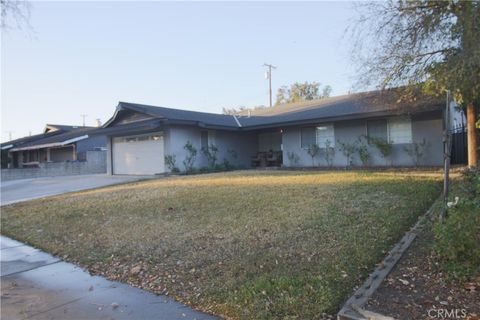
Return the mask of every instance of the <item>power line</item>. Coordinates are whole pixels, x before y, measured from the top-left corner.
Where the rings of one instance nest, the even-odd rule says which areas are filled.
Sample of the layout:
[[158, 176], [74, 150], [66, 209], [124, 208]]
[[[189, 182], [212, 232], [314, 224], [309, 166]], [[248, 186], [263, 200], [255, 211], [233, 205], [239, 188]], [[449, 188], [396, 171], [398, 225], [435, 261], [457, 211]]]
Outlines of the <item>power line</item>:
[[268, 78], [269, 82], [269, 104], [271, 108], [272, 106], [272, 69], [276, 69], [277, 67], [270, 64], [264, 63], [263, 67], [264, 66], [268, 68], [268, 69], [266, 73], [266, 77]]

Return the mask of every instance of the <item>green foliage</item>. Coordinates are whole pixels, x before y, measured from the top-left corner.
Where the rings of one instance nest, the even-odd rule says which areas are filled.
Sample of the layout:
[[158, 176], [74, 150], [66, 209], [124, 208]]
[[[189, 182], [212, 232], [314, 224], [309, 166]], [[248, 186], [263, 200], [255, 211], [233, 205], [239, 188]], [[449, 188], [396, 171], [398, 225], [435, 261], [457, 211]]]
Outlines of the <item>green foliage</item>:
[[365, 140], [367, 138], [360, 136], [357, 141], [357, 146], [356, 150], [358, 153], [363, 166], [368, 166], [371, 157], [368, 150], [368, 146]]
[[410, 156], [417, 167], [419, 166], [426, 150], [429, 145], [429, 144], [424, 137], [422, 141], [423, 142], [415, 142], [409, 145], [404, 147], [404, 149], [409, 156]]
[[339, 148], [340, 150], [346, 158], [346, 167], [350, 167], [353, 163], [352, 155], [356, 152], [356, 143], [340, 142], [342, 141], [338, 140]]
[[170, 171], [174, 173], [178, 173], [180, 171], [178, 167], [176, 165], [176, 155], [167, 155], [163, 158], [165, 159], [165, 163]]
[[297, 166], [299, 163], [300, 157], [296, 153], [292, 151], [293, 152], [287, 152], [287, 156], [290, 165]]
[[312, 158], [312, 167], [316, 166], [314, 160], [320, 152], [320, 147], [316, 144], [311, 144], [306, 150], [307, 154]]
[[307, 82], [302, 83], [296, 82], [289, 87], [285, 86], [280, 87], [277, 92], [276, 100], [275, 105], [305, 101], [326, 98], [330, 96], [332, 90], [331, 86], [327, 85], [322, 89], [322, 93], [319, 92], [320, 88], [320, 83], [314, 82], [311, 83]]
[[385, 159], [387, 165], [387, 160], [390, 156], [393, 150], [393, 145], [384, 139], [372, 137], [369, 137], [368, 140], [369, 143], [374, 145], [378, 150], [383, 158]]
[[197, 150], [190, 141], [187, 141], [183, 148], [187, 151], [187, 154], [183, 162], [185, 169], [186, 173], [190, 173], [194, 171], [194, 165], [197, 155], [198, 151]]
[[326, 140], [325, 144], [324, 153], [324, 158], [328, 166], [331, 167], [333, 164], [333, 159], [335, 155], [335, 149], [332, 145], [332, 143], [330, 140]]
[[435, 240], [435, 249], [444, 262], [443, 267], [454, 277], [468, 277], [480, 272], [480, 172], [478, 169], [465, 172], [464, 179], [462, 184], [463, 192], [459, 201], [449, 209], [447, 218], [442, 222], [438, 221], [434, 226]]
[[425, 93], [443, 96], [446, 90], [451, 90], [453, 97], [459, 105], [465, 106], [471, 102], [477, 105], [480, 103], [480, 81], [478, 81], [478, 70], [480, 70], [480, 18], [480, 1], [435, 1], [425, 0], [411, 1], [401, 0], [399, 1], [389, 1], [365, 2], [360, 8], [359, 18], [353, 22], [352, 35], [353, 51], [359, 67], [360, 82], [367, 85], [377, 83], [383, 88], [403, 86], [409, 90], [419, 85]]
[[201, 151], [207, 160], [207, 161], [209, 165], [210, 169], [214, 169], [216, 165], [218, 149], [219, 148], [212, 144], [208, 147], [203, 147], [202, 146]]

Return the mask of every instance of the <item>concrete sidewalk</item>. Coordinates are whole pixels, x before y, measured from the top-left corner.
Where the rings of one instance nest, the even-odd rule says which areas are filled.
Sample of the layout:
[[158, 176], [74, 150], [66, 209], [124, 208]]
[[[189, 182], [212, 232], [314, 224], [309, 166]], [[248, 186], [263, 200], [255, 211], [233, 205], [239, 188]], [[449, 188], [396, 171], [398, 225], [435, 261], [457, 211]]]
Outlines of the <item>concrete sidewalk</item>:
[[1, 282], [1, 319], [5, 320], [10, 319], [199, 319], [217, 319], [212, 316], [193, 310], [165, 296], [158, 296], [142, 290], [96, 276], [91, 276], [80, 268], [27, 245], [2, 236], [0, 240]]

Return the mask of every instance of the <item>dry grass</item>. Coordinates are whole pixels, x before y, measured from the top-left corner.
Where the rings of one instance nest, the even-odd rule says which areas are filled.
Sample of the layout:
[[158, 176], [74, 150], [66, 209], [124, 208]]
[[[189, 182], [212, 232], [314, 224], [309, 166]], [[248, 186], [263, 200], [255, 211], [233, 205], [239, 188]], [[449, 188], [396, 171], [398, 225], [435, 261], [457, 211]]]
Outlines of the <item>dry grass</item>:
[[2, 234], [27, 242], [81, 264], [92, 271], [160, 293], [167, 293], [200, 309], [233, 318], [320, 318], [323, 313], [333, 313], [368, 273], [385, 252], [431, 204], [440, 192], [440, 177], [437, 173], [413, 172], [381, 172], [266, 172], [244, 171], [239, 172], [167, 178], [99, 189], [13, 205], [2, 209]]

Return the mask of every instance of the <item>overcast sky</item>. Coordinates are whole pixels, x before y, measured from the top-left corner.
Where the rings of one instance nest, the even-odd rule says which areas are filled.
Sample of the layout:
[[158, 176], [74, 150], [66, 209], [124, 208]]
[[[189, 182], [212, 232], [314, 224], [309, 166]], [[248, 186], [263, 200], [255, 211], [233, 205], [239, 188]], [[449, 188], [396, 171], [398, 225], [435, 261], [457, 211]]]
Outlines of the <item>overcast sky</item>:
[[221, 112], [222, 107], [268, 105], [268, 83], [264, 76], [263, 62], [268, 62], [278, 66], [273, 75], [273, 89], [299, 81], [315, 81], [333, 86], [333, 95], [347, 94], [355, 80], [349, 54], [348, 38], [344, 38], [344, 31], [353, 15], [353, 8], [350, 2], [282, 3], [219, 3], [105, 2], [33, 2], [31, 13], [32, 32], [14, 30], [2, 32], [1, 65], [1, 91], [2, 141], [8, 140], [8, 131], [12, 131], [13, 138], [41, 132], [46, 123], [63, 124], [82, 124], [81, 114], [87, 114], [86, 125], [94, 125], [96, 117], [103, 122], [112, 116], [118, 101], [124, 101], [210, 112]]

